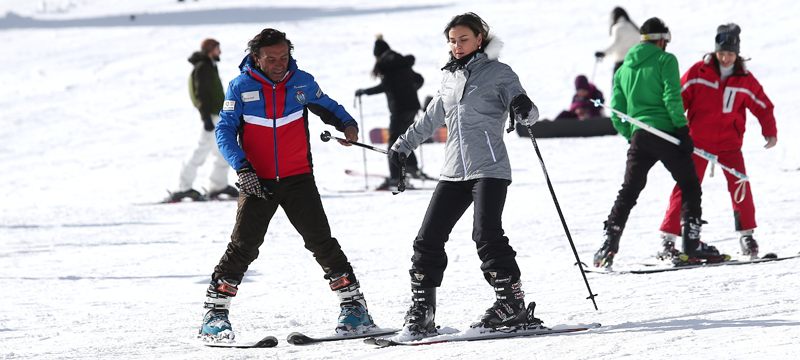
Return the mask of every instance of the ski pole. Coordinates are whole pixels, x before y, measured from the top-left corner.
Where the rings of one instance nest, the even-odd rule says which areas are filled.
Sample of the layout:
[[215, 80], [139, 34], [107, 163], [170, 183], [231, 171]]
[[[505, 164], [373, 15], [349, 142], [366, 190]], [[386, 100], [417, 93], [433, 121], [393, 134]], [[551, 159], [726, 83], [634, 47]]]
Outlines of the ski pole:
[[540, 162], [548, 187], [558, 214], [575, 257], [585, 284], [590, 295], [586, 298], [591, 300], [596, 311], [598, 308], [595, 299], [597, 295], [592, 292], [585, 273], [583, 269], [583, 263], [580, 259], [572, 238], [568, 227], [558, 201], [552, 184], [545, 166], [545, 164], [537, 143], [534, 136], [532, 125], [526, 125], [527, 129], [536, 153]]
[[[749, 180], [748, 176], [730, 167], [725, 166], [718, 161], [718, 156], [694, 146], [693, 153], [702, 158], [707, 160], [712, 163], [712, 167], [715, 164], [721, 168], [739, 179], [737, 182], [738, 186], [734, 193], [734, 198], [737, 203], [743, 201], [746, 194], [745, 188], [746, 184]], [[592, 99], [591, 102], [597, 107], [604, 107], [620, 117], [624, 121], [628, 121], [649, 132], [667, 141], [676, 145], [680, 145], [680, 140], [675, 137], [645, 123], [611, 107], [602, 103], [600, 99]]]
[[320, 136], [320, 137], [323, 142], [327, 142], [331, 140], [331, 139], [335, 139], [344, 142], [377, 152], [384, 154], [388, 154], [388, 150], [377, 148], [373, 146], [365, 144], [355, 141], [351, 141], [346, 139], [333, 136], [331, 134], [329, 131], [323, 131]]
[[601, 59], [596, 57], [595, 60], [592, 71], [591, 77], [589, 81], [591, 82], [589, 83], [594, 83], [594, 80], [598, 63], [602, 60]]
[[[363, 108], [361, 100], [361, 96], [357, 96], [358, 105], [359, 113], [359, 120], [361, 127], [361, 138], [366, 140], [365, 133], [365, 128], [366, 126], [364, 122], [363, 112]], [[363, 167], [364, 169], [365, 190], [369, 189], [367, 173], [368, 173], [367, 166], [367, 162], [366, 151], [362, 150]]]

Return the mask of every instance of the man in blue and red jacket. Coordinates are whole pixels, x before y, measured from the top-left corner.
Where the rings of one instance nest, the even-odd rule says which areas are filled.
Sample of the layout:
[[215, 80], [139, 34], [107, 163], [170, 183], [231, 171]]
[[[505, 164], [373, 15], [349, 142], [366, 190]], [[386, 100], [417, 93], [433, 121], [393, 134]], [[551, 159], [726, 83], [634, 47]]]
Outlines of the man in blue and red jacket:
[[200, 332], [201, 336], [215, 340], [234, 338], [228, 315], [228, 308], [249, 265], [258, 255], [271, 219], [279, 206], [283, 208], [289, 220], [303, 238], [306, 248], [311, 251], [340, 299], [341, 309], [336, 331], [343, 334], [364, 333], [375, 327], [351, 265], [331, 231], [313, 175], [308, 126], [308, 110], [312, 111], [326, 123], [345, 133], [346, 140], [358, 141], [358, 125], [341, 105], [324, 94], [311, 75], [299, 69], [291, 55], [292, 45], [283, 32], [267, 28], [248, 42], [249, 53], [240, 66], [241, 74], [230, 82], [216, 130], [217, 143], [222, 154], [238, 174], [240, 191], [236, 221], [227, 250], [214, 270], [205, 303], [206, 312]]

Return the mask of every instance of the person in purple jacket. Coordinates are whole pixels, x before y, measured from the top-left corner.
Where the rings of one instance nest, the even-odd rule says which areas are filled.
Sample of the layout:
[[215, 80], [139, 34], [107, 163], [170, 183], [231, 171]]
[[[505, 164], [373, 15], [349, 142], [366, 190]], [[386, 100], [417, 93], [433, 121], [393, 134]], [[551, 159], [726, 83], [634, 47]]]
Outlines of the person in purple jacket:
[[594, 106], [591, 100], [596, 99], [604, 100], [602, 92], [596, 88], [594, 84], [590, 83], [585, 75], [579, 75], [574, 79], [575, 87], [575, 92], [569, 110], [562, 111], [555, 119], [576, 118], [583, 120], [589, 118], [599, 117], [603, 116], [602, 108]]

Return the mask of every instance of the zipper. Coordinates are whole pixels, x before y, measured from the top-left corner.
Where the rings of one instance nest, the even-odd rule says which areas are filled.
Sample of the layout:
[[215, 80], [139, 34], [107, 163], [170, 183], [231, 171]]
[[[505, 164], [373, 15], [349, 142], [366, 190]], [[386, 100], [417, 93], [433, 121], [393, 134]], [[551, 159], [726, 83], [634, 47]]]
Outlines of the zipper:
[[489, 136], [487, 131], [484, 131], [486, 137], [486, 141], [489, 148], [490, 152], [492, 156], [493, 162], [495, 162], [497, 161], [495, 155], [495, 154], [493, 151], [492, 145], [490, 141]]
[[277, 84], [273, 84], [272, 88], [273, 110], [273, 138], [274, 148], [275, 168], [276, 182], [280, 181], [279, 171], [278, 156], [278, 147], [277, 130], [278, 132], [277, 125], [277, 117], [276, 94], [276, 90]]

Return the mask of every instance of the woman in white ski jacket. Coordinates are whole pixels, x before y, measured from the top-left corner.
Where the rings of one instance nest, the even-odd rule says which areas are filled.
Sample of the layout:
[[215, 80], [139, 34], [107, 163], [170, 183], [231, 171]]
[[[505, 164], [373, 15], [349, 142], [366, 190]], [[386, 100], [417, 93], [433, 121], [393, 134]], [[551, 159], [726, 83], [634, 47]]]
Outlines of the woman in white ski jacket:
[[475, 13], [467, 13], [454, 17], [443, 31], [450, 45], [451, 60], [445, 65], [440, 89], [422, 116], [400, 137], [389, 152], [390, 160], [398, 164], [427, 138], [443, 123], [447, 126], [448, 136], [445, 148], [445, 159], [440, 178], [413, 246], [411, 277], [413, 303], [405, 318], [406, 333], [421, 337], [434, 332], [435, 288], [440, 287], [447, 262], [444, 246], [452, 229], [469, 206], [474, 203], [473, 239], [482, 263], [481, 268], [487, 281], [495, 288], [497, 300], [475, 326], [491, 327], [512, 326], [524, 323], [527, 319], [519, 268], [515, 260], [516, 255], [502, 229], [501, 218], [508, 186], [512, 180], [508, 155], [503, 140], [505, 119], [510, 118], [526, 125], [538, 120], [538, 110], [525, 93], [514, 70], [497, 60], [503, 42], [489, 36], [489, 26]]
[[614, 62], [613, 73], [621, 66], [628, 51], [631, 47], [639, 43], [641, 35], [638, 28], [629, 17], [626, 11], [620, 7], [615, 7], [611, 13], [610, 28], [609, 33], [611, 37], [611, 44], [606, 48], [595, 53], [596, 58], [599, 60], [607, 58]]

